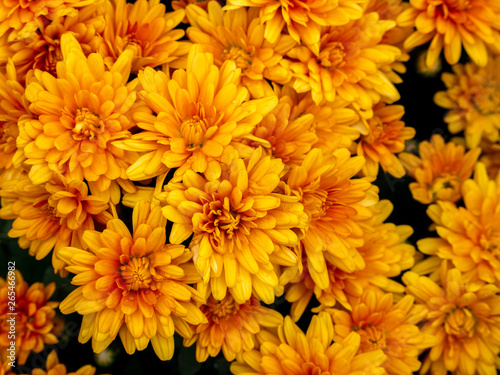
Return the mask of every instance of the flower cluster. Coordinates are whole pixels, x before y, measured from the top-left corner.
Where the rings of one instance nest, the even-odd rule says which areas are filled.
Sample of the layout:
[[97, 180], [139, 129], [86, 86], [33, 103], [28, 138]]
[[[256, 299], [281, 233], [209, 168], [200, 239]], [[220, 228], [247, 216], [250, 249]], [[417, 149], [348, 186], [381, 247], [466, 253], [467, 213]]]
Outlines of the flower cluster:
[[[62, 313], [82, 315], [79, 340], [101, 354], [117, 339], [129, 356], [150, 346], [162, 362], [173, 358], [178, 334], [186, 347], [194, 346], [198, 363], [222, 354], [235, 374], [399, 374], [424, 373], [491, 374], [500, 362], [500, 178], [495, 175], [499, 167], [500, 111], [500, 6], [489, 0], [411, 0], [284, 0], [172, 1], [170, 10], [158, 0], [42, 0], [30, 1], [0, 0], [0, 218], [13, 221], [8, 235], [38, 260], [51, 254], [53, 271], [75, 286], [58, 307]], [[420, 125], [406, 126], [398, 87], [412, 49], [431, 40], [425, 63], [432, 68], [442, 49], [453, 72], [442, 74], [447, 91], [436, 92], [435, 103], [448, 111], [444, 119], [453, 135], [463, 131], [465, 138], [447, 142], [439, 135], [408, 148]], [[53, 333], [56, 302], [47, 302], [56, 286], [26, 285], [17, 273], [19, 363], [58, 340]], [[388, 221], [395, 204], [379, 198], [378, 175], [397, 180], [407, 175], [416, 181], [408, 185], [415, 200], [425, 205], [438, 237], [418, 239], [418, 252], [409, 241], [413, 228]], [[66, 373], [53, 352], [46, 360], [47, 373]], [[306, 311], [314, 314], [305, 333], [296, 323]], [[286, 317], [271, 307], [278, 301], [289, 305]], [[457, 65], [463, 45], [472, 62]], [[2, 279], [0, 300], [7, 301], [9, 293]], [[7, 339], [2, 325], [2, 364]], [[76, 373], [93, 374], [94, 369], [86, 366]]]

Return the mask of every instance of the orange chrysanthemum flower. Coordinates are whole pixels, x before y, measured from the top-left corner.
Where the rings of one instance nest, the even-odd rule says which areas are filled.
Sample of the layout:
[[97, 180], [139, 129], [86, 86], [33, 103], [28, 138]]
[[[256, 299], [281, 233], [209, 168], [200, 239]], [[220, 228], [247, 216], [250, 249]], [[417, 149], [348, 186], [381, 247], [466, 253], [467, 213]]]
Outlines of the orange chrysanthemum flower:
[[62, 174], [69, 182], [75, 180], [81, 181], [85, 179], [95, 185], [97, 191], [103, 192], [108, 190], [113, 180], [112, 190], [116, 188], [118, 182], [128, 190], [135, 190], [134, 186], [127, 179], [125, 170], [137, 157], [135, 153], [122, 150], [114, 146], [112, 142], [130, 137], [129, 129], [135, 126], [130, 118], [136, 99], [134, 88], [138, 81], [127, 82], [129, 77], [132, 52], [124, 52], [110, 70], [106, 69], [101, 55], [94, 53], [86, 58], [78, 42], [71, 34], [63, 34], [61, 41], [63, 60], [57, 64], [57, 79], [49, 73], [35, 70], [35, 80], [28, 85], [25, 96], [30, 103], [30, 108], [34, 118], [19, 123], [20, 133], [17, 140], [18, 152], [15, 157], [18, 166], [23, 162], [31, 166], [29, 174], [34, 184], [41, 184], [50, 180], [55, 172]]
[[144, 90], [141, 94], [146, 104], [156, 115], [139, 113], [134, 117], [142, 131], [134, 136], [130, 140], [118, 143], [121, 148], [145, 152], [127, 171], [129, 177], [133, 180], [141, 180], [157, 176], [166, 172], [171, 168], [178, 168], [175, 176], [180, 176], [189, 169], [203, 174], [210, 180], [217, 179], [221, 173], [220, 163], [227, 153], [231, 153], [231, 144], [245, 138], [253, 139], [251, 131], [277, 104], [278, 100], [274, 95], [261, 99], [248, 101], [248, 90], [240, 85], [241, 71], [233, 61], [226, 61], [219, 70], [214, 64], [212, 54], [201, 52], [201, 46], [195, 44], [189, 53], [186, 71], [179, 69], [174, 72], [171, 79], [163, 72], [147, 68], [139, 73], [139, 79]]
[[68, 274], [64, 269], [65, 264], [56, 257], [58, 250], [65, 246], [81, 246], [83, 233], [87, 229], [94, 229], [94, 219], [102, 223], [107, 222], [112, 216], [107, 212], [108, 204], [97, 197], [90, 195], [88, 187], [84, 182], [78, 181], [67, 182], [62, 176], [54, 176], [52, 181], [43, 185], [36, 185], [32, 184], [26, 173], [16, 169], [11, 169], [0, 187], [0, 195], [2, 199], [2, 207], [0, 211], [0, 218], [13, 221], [12, 228], [7, 234], [12, 238], [19, 238], [19, 247], [29, 249], [30, 254], [38, 259], [45, 258], [53, 248], [52, 262], [55, 272], [64, 277]]
[[[2, 321], [0, 328], [0, 355], [3, 361], [11, 355], [9, 349], [11, 342], [15, 342], [15, 353], [17, 364], [23, 365], [31, 351], [41, 352], [46, 344], [54, 344], [59, 341], [54, 334], [55, 330], [54, 319], [56, 314], [55, 309], [59, 304], [58, 302], [48, 301], [54, 292], [55, 288], [55, 282], [46, 286], [42, 283], [35, 283], [30, 286], [24, 280], [20, 272], [16, 271], [8, 273], [7, 281], [0, 277], [0, 317]], [[11, 337], [10, 324], [8, 320], [12, 318], [10, 306], [15, 306], [15, 338]], [[12, 296], [14, 291], [15, 301], [13, 305], [8, 295]], [[12, 289], [13, 282], [16, 286]]]
[[464, 279], [468, 282], [475, 282], [480, 281], [500, 285], [500, 177], [495, 180], [489, 180], [485, 167], [482, 163], [477, 163], [474, 178], [466, 181], [462, 187], [462, 195], [465, 207], [457, 207], [454, 203], [438, 201], [436, 205], [429, 206], [427, 213], [435, 223], [437, 232], [440, 238], [433, 238], [423, 239], [418, 242], [418, 246], [421, 252], [431, 255], [436, 255], [442, 259], [449, 259], [463, 274]]
[[448, 90], [436, 93], [434, 100], [437, 105], [450, 110], [446, 115], [444, 119], [448, 124], [449, 131], [454, 134], [464, 130], [467, 147], [472, 148], [478, 146], [482, 138], [496, 143], [500, 137], [500, 55], [490, 59], [487, 65], [482, 68], [473, 63], [453, 65], [453, 73], [442, 73], [442, 79]]
[[356, 332], [362, 337], [358, 353], [366, 353], [374, 350], [381, 349], [387, 357], [383, 365], [389, 375], [411, 375], [420, 368], [421, 364], [418, 358], [421, 351], [436, 344], [436, 339], [428, 334], [421, 333], [417, 325], [423, 316], [420, 308], [414, 305], [414, 298], [406, 295], [394, 305], [394, 297], [392, 293], [384, 293], [379, 290], [365, 290], [360, 299], [350, 299], [351, 312], [335, 309], [329, 311], [332, 315], [335, 328], [335, 341], [344, 339], [352, 332]]
[[356, 268], [349, 272], [337, 267], [327, 259], [326, 264], [329, 280], [328, 287], [323, 289], [316, 284], [310, 273], [310, 269], [304, 266], [304, 273], [292, 280], [286, 292], [286, 298], [292, 305], [290, 314], [294, 320], [298, 320], [305, 310], [314, 294], [323, 307], [333, 307], [338, 303], [348, 310], [352, 309], [349, 301], [353, 298], [360, 298], [364, 290], [368, 288], [378, 287], [388, 292], [403, 293], [405, 287], [391, 279], [400, 275], [402, 271], [412, 267], [414, 263], [414, 257], [415, 250], [413, 246], [405, 242], [413, 232], [412, 228], [406, 225], [396, 225], [384, 222], [391, 213], [393, 208], [392, 204], [385, 199], [372, 208], [374, 216], [368, 220], [359, 223], [363, 231], [363, 245], [357, 248], [357, 252], [353, 257], [358, 263]]
[[248, 6], [260, 8], [260, 12], [259, 17], [265, 25], [265, 38], [272, 43], [276, 42], [280, 36], [286, 23], [288, 32], [297, 43], [303, 43], [309, 46], [314, 54], [318, 55], [320, 47], [320, 39], [321, 27], [330, 25], [335, 26], [346, 25], [350, 20], [359, 19], [363, 13], [362, 7], [364, 0], [341, 0], [333, 2], [322, 0], [313, 0], [297, 1], [281, 0], [277, 2], [273, 0], [228, 0], [226, 9], [235, 9]]
[[45, 371], [39, 368], [33, 369], [31, 373], [33, 375], [94, 375], [96, 370], [93, 366], [89, 365], [85, 365], [75, 372], [68, 373], [65, 364], [60, 364], [55, 350], [52, 350], [48, 356], [45, 365], [46, 370]]
[[233, 60], [237, 67], [241, 69], [242, 83], [249, 91], [254, 99], [272, 95], [272, 89], [267, 80], [281, 84], [286, 84], [292, 77], [291, 71], [282, 58], [296, 44], [289, 35], [280, 35], [273, 44], [264, 39], [265, 26], [261, 24], [257, 8], [241, 8], [234, 10], [223, 10], [217, 2], [213, 1], [208, 4], [208, 13], [196, 5], [187, 6], [186, 14], [191, 25], [187, 30], [187, 34], [191, 41], [202, 46], [204, 52], [213, 53], [215, 64], [220, 67], [225, 60]]
[[292, 49], [288, 54], [292, 61], [292, 69], [294, 77], [290, 84], [299, 93], [311, 91], [314, 102], [319, 105], [323, 100], [333, 102], [337, 95], [347, 102], [354, 102], [363, 109], [369, 109], [376, 103], [382, 100], [392, 102], [399, 99], [399, 93], [381, 68], [393, 63], [401, 54], [401, 50], [397, 47], [381, 43], [383, 35], [396, 25], [395, 21], [389, 20], [380, 20], [377, 12], [371, 12], [363, 15], [361, 19], [339, 27], [330, 27], [322, 29], [319, 53], [317, 57], [307, 46], [299, 46]]
[[469, 57], [480, 66], [485, 66], [488, 61], [487, 45], [494, 45], [500, 43], [500, 24], [498, 20], [500, 16], [500, 5], [494, 0], [410, 0], [411, 7], [403, 11], [396, 20], [401, 27], [413, 27], [417, 29], [405, 40], [404, 47], [410, 49], [431, 41], [427, 52], [426, 65], [430, 69], [434, 66], [443, 48], [446, 61], [452, 66], [459, 61], [463, 46]]
[[407, 291], [424, 310], [425, 315], [422, 322], [421, 332], [435, 337], [438, 341], [425, 356], [420, 372], [424, 374], [429, 373], [435, 375], [451, 372], [458, 375], [488, 375], [497, 373], [495, 362], [500, 351], [500, 303], [499, 288], [492, 284], [466, 284], [459, 269], [447, 269], [445, 261], [440, 271], [440, 286], [427, 277], [408, 272], [403, 276], [403, 280], [407, 286]]
[[471, 175], [481, 150], [477, 148], [466, 152], [464, 147], [460, 145], [456, 145], [452, 142], [445, 143], [443, 138], [438, 134], [434, 134], [431, 138], [430, 142], [424, 141], [419, 144], [419, 152], [420, 158], [412, 154], [402, 152], [399, 156], [408, 174], [416, 180], [409, 185], [413, 198], [423, 204], [427, 204], [441, 200], [446, 201], [455, 202], [459, 200], [461, 196], [461, 186]]
[[208, 323], [204, 323], [193, 328], [193, 337], [184, 340], [184, 346], [190, 346], [196, 342], [196, 358], [198, 362], [205, 362], [209, 356], [214, 357], [218, 355], [222, 349], [225, 359], [230, 362], [234, 360], [237, 354], [243, 351], [248, 351], [254, 349], [254, 341], [253, 337], [260, 332], [261, 327], [273, 328], [278, 326], [283, 323], [283, 318], [280, 313], [264, 306], [254, 297], [242, 304], [236, 303], [229, 293], [223, 300], [219, 301], [210, 296], [205, 304], [200, 307], [202, 311], [208, 319]]
[[389, 173], [395, 177], [400, 178], [404, 176], [406, 172], [402, 164], [395, 154], [402, 152], [405, 148], [405, 141], [412, 139], [415, 135], [415, 129], [410, 127], [406, 127], [404, 122], [400, 120], [404, 114], [404, 107], [400, 105], [392, 105], [388, 106], [384, 103], [380, 102], [373, 107], [374, 116], [366, 120], [369, 130], [368, 134], [362, 134], [357, 144], [356, 151], [358, 155], [365, 157], [366, 162], [362, 169], [362, 173], [367, 176], [377, 178], [380, 165], [384, 171]]
[[360, 337], [357, 333], [351, 333], [343, 341], [333, 342], [334, 330], [332, 319], [328, 313], [323, 312], [313, 317], [306, 334], [301, 331], [289, 317], [285, 317], [284, 324], [279, 327], [278, 336], [275, 340], [262, 343], [259, 351], [255, 350], [243, 353], [237, 357], [237, 361], [231, 364], [231, 372], [236, 375], [243, 374], [291, 374], [358, 375], [380, 375], [385, 374], [385, 370], [381, 367], [386, 358], [382, 350], [376, 350], [365, 353], [357, 354], [361, 342]]
[[[293, 197], [277, 192], [285, 168], [281, 160], [262, 155], [262, 148], [257, 148], [248, 160], [235, 159], [218, 180], [209, 181], [189, 169], [185, 174], [182, 183], [170, 183], [165, 186], [166, 194], [159, 198], [166, 201], [167, 206], [163, 208], [163, 213], [173, 224], [169, 240], [173, 243], [180, 243], [187, 239], [195, 232], [190, 244], [195, 266], [202, 276], [205, 286], [209, 283], [213, 297], [217, 300], [222, 300], [229, 292], [239, 304], [245, 303], [253, 294], [266, 303], [272, 303], [276, 295], [282, 292], [274, 265], [270, 259], [270, 254], [278, 247], [292, 247], [298, 245], [298, 237], [294, 229], [305, 227], [306, 223], [302, 205]], [[290, 250], [288, 255], [297, 261], [296, 255]]]
[[166, 245], [166, 221], [159, 206], [142, 201], [137, 204], [132, 214], [133, 228], [133, 236], [121, 220], [115, 219], [108, 221], [107, 228], [102, 233], [90, 230], [86, 231], [83, 237], [87, 250], [70, 247], [59, 250], [58, 257], [69, 265], [66, 270], [76, 274], [71, 283], [80, 286], [69, 295], [60, 305], [61, 313], [68, 314], [75, 311], [84, 316], [79, 337], [80, 342], [85, 343], [91, 338], [94, 352], [100, 353], [115, 339], [118, 333], [127, 353], [132, 354], [137, 350], [145, 350], [150, 340], [155, 352], [162, 361], [172, 358], [174, 351], [174, 329], [184, 337], [189, 337], [191, 333], [188, 323], [195, 325], [207, 322], [206, 318], [194, 302], [204, 303], [203, 299], [194, 289], [187, 285], [198, 281], [199, 277], [190, 262], [191, 253], [181, 245]]
[[147, 66], [154, 67], [166, 64], [174, 68], [185, 68], [186, 56], [190, 47], [190, 43], [177, 41], [184, 36], [184, 30], [174, 28], [182, 21], [185, 16], [184, 10], [179, 10], [165, 14], [165, 5], [158, 0], [138, 0], [133, 3], [128, 3], [124, 0], [113, 0], [105, 3], [102, 10], [105, 16], [106, 24], [103, 34], [103, 41], [99, 50], [102, 55], [107, 66], [111, 67], [124, 51], [129, 50], [133, 51], [132, 72], [136, 73]]

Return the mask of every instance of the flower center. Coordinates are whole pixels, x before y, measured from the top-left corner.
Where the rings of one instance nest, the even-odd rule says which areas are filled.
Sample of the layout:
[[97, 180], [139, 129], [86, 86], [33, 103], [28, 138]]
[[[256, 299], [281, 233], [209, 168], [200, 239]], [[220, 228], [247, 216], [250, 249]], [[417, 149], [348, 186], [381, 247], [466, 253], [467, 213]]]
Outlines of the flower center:
[[355, 327], [354, 329], [361, 337], [361, 346], [364, 352], [366, 352], [379, 349], [383, 349], [387, 347], [385, 332], [384, 330], [372, 325], [368, 325], [364, 327]]
[[302, 203], [307, 211], [311, 216], [312, 220], [318, 220], [324, 217], [330, 207], [333, 203], [328, 198], [328, 192], [318, 187], [318, 188], [309, 192], [304, 194], [303, 198]]
[[73, 129], [73, 139], [80, 141], [84, 139], [92, 140], [96, 139], [98, 134], [101, 133], [104, 128], [104, 124], [100, 119], [98, 115], [92, 112], [87, 108], [78, 108], [75, 115], [75, 125]]
[[62, 53], [58, 41], [54, 41], [55, 44], [47, 46], [47, 52], [44, 59], [43, 64], [43, 69], [49, 72], [56, 77], [56, 69], [57, 63], [63, 59]]
[[453, 335], [459, 338], [473, 337], [475, 330], [476, 320], [472, 312], [466, 307], [462, 308], [453, 308], [449, 314], [447, 314], [446, 319], [444, 325], [445, 330], [448, 335]]
[[244, 71], [249, 68], [252, 63], [252, 55], [239, 46], [231, 46], [231, 47], [224, 49], [221, 58], [223, 60], [230, 60], [234, 61], [237, 67]]
[[145, 257], [136, 257], [130, 258], [125, 255], [120, 255], [120, 264], [121, 262], [120, 270], [121, 276], [126, 285], [127, 289], [130, 290], [149, 289], [150, 285], [153, 280], [153, 276], [151, 272], [149, 259]]
[[437, 11], [440, 12], [444, 19], [451, 18], [454, 22], [459, 23], [465, 23], [468, 19], [466, 12], [468, 10], [472, 7], [469, 0], [432, 0], [428, 2], [432, 6], [436, 7]]
[[187, 143], [186, 150], [191, 152], [203, 146], [205, 133], [206, 133], [207, 127], [206, 121], [195, 115], [192, 119], [186, 120], [181, 124], [180, 129], [181, 137], [185, 139]]
[[496, 114], [500, 113], [500, 82], [494, 82], [483, 85], [478, 91], [478, 94], [473, 97], [472, 101], [474, 105], [474, 109], [480, 114], [484, 116]]
[[480, 242], [484, 249], [489, 252], [494, 254], [495, 255], [500, 256], [500, 230], [495, 228], [491, 228], [481, 237]]
[[129, 34], [124, 38], [124, 46], [123, 50], [131, 49], [134, 53], [135, 57], [136, 56], [142, 57], [142, 52], [143, 50], [142, 45], [142, 41], [137, 39], [136, 40], [136, 36], [135, 32], [133, 32]]
[[435, 179], [432, 185], [432, 195], [434, 200], [439, 193], [439, 192], [445, 189], [451, 189], [456, 192], [459, 192], [460, 186], [460, 180], [458, 176], [450, 174], [445, 174]]
[[239, 310], [239, 305], [235, 303], [233, 297], [228, 293], [225, 298], [220, 301], [216, 300], [211, 296], [205, 305], [201, 307], [203, 313], [210, 319], [217, 324], [218, 324], [220, 320], [224, 320], [229, 318], [237, 314]]
[[342, 68], [346, 64], [345, 59], [346, 54], [344, 45], [340, 42], [329, 42], [320, 52], [319, 57], [319, 61], [320, 65], [327, 69]]

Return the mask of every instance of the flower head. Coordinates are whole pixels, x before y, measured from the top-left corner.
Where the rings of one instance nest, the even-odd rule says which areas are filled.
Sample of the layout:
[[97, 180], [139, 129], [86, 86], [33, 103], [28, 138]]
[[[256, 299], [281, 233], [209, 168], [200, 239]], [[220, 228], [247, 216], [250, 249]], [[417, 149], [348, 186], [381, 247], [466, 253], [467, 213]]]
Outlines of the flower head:
[[145, 350], [150, 340], [158, 357], [163, 360], [171, 359], [174, 351], [174, 329], [185, 337], [192, 335], [188, 323], [195, 325], [206, 322], [206, 318], [195, 304], [204, 300], [194, 289], [187, 285], [198, 281], [199, 277], [190, 263], [191, 253], [181, 245], [166, 244], [166, 221], [159, 206], [142, 201], [137, 204], [133, 212], [133, 235], [120, 219], [108, 220], [107, 227], [102, 233], [90, 230], [86, 231], [83, 235], [87, 250], [70, 247], [59, 250], [58, 257], [69, 265], [66, 270], [76, 274], [71, 283], [79, 285], [61, 304], [60, 308], [64, 315], [75, 311], [84, 316], [78, 341], [85, 343], [91, 338], [94, 352], [100, 353], [115, 339], [118, 333], [127, 353], [131, 354], [138, 350]]
[[414, 178], [417, 182], [411, 182], [409, 186], [414, 199], [424, 204], [428, 204], [439, 200], [444, 201], [457, 202], [461, 196], [461, 186], [471, 175], [481, 150], [477, 148], [466, 152], [464, 147], [460, 145], [456, 145], [452, 142], [445, 143], [441, 135], [436, 134], [431, 137], [430, 142], [424, 141], [419, 144], [419, 150], [420, 158], [412, 154], [402, 152], [399, 156], [408, 174]]
[[14, 292], [15, 294], [15, 351], [18, 364], [24, 364], [31, 351], [37, 352], [41, 352], [46, 344], [56, 344], [58, 340], [54, 333], [55, 329], [54, 318], [56, 314], [55, 309], [59, 304], [58, 302], [48, 301], [55, 290], [55, 284], [52, 283], [46, 286], [42, 283], [36, 283], [29, 285], [23, 278], [20, 272], [17, 270], [9, 274], [7, 280], [0, 278], [0, 317], [2, 320], [0, 327], [0, 354], [3, 360], [7, 354], [10, 343], [13, 339], [10, 336], [9, 311], [10, 301], [12, 301], [8, 296], [12, 294], [11, 286], [15, 284]]
[[442, 73], [442, 79], [447, 88], [446, 91], [437, 92], [434, 98], [436, 104], [449, 110], [444, 119], [448, 124], [449, 131], [454, 134], [464, 130], [467, 147], [472, 148], [478, 146], [482, 138], [496, 143], [500, 137], [500, 55], [489, 60], [485, 67], [481, 67], [471, 62], [464, 65], [458, 63], [452, 67], [454, 73]]
[[422, 322], [421, 332], [435, 337], [438, 342], [425, 355], [421, 373], [441, 374], [449, 371], [460, 375], [487, 374], [496, 373], [495, 358], [500, 351], [500, 299], [498, 287], [492, 284], [470, 284], [464, 281], [461, 272], [457, 269], [449, 269], [444, 261], [440, 271], [439, 285], [427, 277], [408, 272], [403, 276], [403, 280], [407, 286], [407, 293], [415, 297], [417, 305], [423, 308], [424, 315]]
[[96, 370], [93, 366], [89, 365], [84, 366], [75, 372], [68, 373], [65, 365], [60, 363], [55, 350], [52, 350], [50, 354], [48, 355], [45, 366], [46, 370], [45, 371], [39, 368], [33, 369], [31, 373], [33, 375], [94, 375]]

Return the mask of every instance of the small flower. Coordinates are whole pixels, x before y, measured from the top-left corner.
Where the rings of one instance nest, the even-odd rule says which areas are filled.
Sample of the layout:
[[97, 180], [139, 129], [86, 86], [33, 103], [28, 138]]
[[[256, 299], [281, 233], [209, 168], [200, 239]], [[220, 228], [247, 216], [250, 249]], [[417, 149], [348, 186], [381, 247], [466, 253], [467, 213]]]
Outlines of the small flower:
[[481, 150], [478, 147], [465, 153], [465, 148], [460, 145], [456, 145], [452, 142], [445, 143], [443, 137], [438, 134], [434, 134], [431, 138], [430, 142], [426, 141], [421, 142], [418, 147], [420, 158], [412, 154], [406, 153], [401, 153], [399, 157], [408, 174], [416, 180], [409, 185], [413, 198], [421, 203], [426, 204], [438, 201], [444, 201], [457, 202], [461, 197], [461, 189], [462, 185], [471, 175]]
[[[59, 304], [58, 302], [48, 301], [55, 290], [55, 282], [46, 286], [42, 283], [38, 282], [30, 285], [24, 280], [21, 273], [16, 269], [14, 277], [9, 276], [8, 281], [0, 277], [0, 318], [3, 322], [0, 326], [0, 354], [3, 360], [6, 355], [11, 355], [8, 351], [11, 341], [15, 341], [15, 351], [18, 364], [23, 365], [31, 352], [33, 351], [37, 353], [41, 352], [46, 344], [54, 344], [58, 342], [55, 332], [55, 328], [54, 319], [56, 314], [55, 309]], [[7, 297], [12, 294], [11, 283], [15, 281], [15, 286], [14, 290], [15, 296], [15, 339], [9, 337], [10, 327], [8, 320], [11, 316], [7, 313], [12, 312], [9, 308], [11, 299]]]
[[94, 375], [96, 370], [93, 366], [89, 365], [85, 365], [75, 372], [68, 373], [65, 365], [60, 363], [56, 351], [52, 350], [48, 356], [45, 365], [46, 370], [45, 371], [39, 368], [32, 369], [31, 375]]

